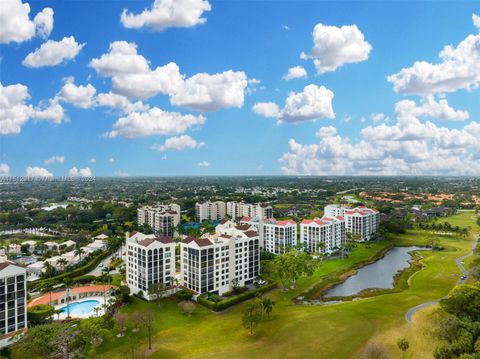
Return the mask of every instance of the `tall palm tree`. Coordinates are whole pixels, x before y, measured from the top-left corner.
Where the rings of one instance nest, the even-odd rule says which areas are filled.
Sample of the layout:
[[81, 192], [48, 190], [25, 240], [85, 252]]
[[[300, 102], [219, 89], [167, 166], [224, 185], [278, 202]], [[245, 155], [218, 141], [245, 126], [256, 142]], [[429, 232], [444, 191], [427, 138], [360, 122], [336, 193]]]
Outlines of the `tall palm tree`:
[[85, 252], [83, 248], [79, 247], [74, 251], [74, 253], [77, 257], [78, 255], [80, 262], [82, 259], [82, 255], [86, 253]]
[[262, 300], [262, 304], [263, 310], [267, 316], [267, 318], [270, 318], [270, 314], [271, 314], [273, 310], [273, 305], [274, 307], [275, 303], [272, 299], [268, 298], [263, 298]]
[[43, 266], [44, 272], [44, 276], [48, 278], [52, 277], [55, 273], [55, 269], [49, 262], [45, 262]]
[[68, 277], [64, 279], [64, 284], [66, 288], [67, 295], [66, 300], [67, 298], [67, 318], [70, 318], [70, 306], [69, 308], [70, 300], [70, 291], [72, 284], [72, 280]]
[[56, 263], [58, 265], [62, 268], [62, 271], [64, 271], [66, 266], [68, 263], [68, 261], [64, 258], [59, 258]]
[[49, 294], [49, 304], [51, 307], [52, 303], [52, 294], [53, 286], [51, 282], [47, 281], [42, 286], [40, 290], [42, 294], [50, 293]]

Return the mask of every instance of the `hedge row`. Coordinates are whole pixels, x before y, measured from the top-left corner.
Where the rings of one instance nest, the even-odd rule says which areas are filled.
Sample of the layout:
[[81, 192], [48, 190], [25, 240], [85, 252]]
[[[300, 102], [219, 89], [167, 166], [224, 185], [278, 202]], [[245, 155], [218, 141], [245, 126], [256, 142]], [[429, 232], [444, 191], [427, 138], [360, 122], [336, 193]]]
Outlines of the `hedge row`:
[[265, 284], [263, 286], [247, 292], [242, 293], [236, 296], [227, 298], [218, 302], [214, 302], [208, 299], [201, 295], [197, 297], [196, 301], [200, 304], [214, 311], [221, 311], [241, 302], [273, 289], [277, 286], [277, 283], [273, 283]]
[[42, 279], [32, 282], [28, 283], [28, 289], [35, 289], [33, 288], [39, 289], [45, 283], [49, 281], [56, 283], [60, 282], [65, 278], [70, 278], [74, 279], [76, 277], [82, 276], [96, 268], [100, 263], [104, 259], [108, 257], [111, 253], [110, 251], [105, 251], [107, 252], [103, 252], [90, 261], [84, 265], [56, 276], [50, 278]]

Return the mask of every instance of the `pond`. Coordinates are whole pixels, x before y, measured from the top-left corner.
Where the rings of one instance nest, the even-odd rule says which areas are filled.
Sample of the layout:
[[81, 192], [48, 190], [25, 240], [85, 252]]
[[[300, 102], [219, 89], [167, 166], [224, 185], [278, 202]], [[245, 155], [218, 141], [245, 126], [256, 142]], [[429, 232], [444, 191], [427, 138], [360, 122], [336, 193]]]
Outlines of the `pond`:
[[427, 250], [426, 248], [411, 246], [407, 247], [394, 247], [386, 253], [384, 257], [375, 262], [360, 268], [356, 274], [350, 277], [344, 282], [333, 287], [326, 292], [325, 297], [340, 297], [351, 296], [357, 294], [363, 290], [372, 288], [385, 289], [393, 288], [394, 284], [394, 277], [397, 272], [404, 269], [409, 266], [409, 261], [411, 258], [410, 252], [416, 250]]

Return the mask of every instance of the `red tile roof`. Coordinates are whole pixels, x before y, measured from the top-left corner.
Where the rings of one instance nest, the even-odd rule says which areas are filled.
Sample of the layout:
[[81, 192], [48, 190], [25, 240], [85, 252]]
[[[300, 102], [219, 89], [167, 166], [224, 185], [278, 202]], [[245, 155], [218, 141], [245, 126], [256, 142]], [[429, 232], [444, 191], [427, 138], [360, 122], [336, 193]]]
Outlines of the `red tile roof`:
[[250, 238], [258, 236], [258, 233], [255, 231], [247, 231], [243, 233], [245, 234], [245, 235]]

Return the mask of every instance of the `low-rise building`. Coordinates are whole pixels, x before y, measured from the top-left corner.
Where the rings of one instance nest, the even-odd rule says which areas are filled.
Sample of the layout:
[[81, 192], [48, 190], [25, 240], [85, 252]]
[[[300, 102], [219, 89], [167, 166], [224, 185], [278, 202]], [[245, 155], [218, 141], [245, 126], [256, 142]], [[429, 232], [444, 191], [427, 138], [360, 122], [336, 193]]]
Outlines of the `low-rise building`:
[[209, 292], [221, 295], [233, 289], [237, 286], [244, 286], [253, 282], [260, 272], [259, 243], [259, 237], [257, 232], [247, 225], [236, 225], [231, 221], [225, 221], [217, 227], [215, 234], [200, 238], [187, 237], [181, 243], [181, 285], [199, 294]]
[[175, 275], [175, 243], [171, 237], [157, 237], [154, 235], [148, 235], [138, 232], [134, 232], [130, 234], [126, 233], [126, 247], [127, 251], [126, 270], [126, 275], [127, 283], [132, 293], [137, 293], [142, 292], [145, 297], [149, 299], [148, 290], [152, 284], [163, 283], [168, 286], [173, 282]]
[[28, 247], [28, 251], [29, 253], [33, 253], [35, 251], [37, 242], [33, 240], [28, 240], [21, 243], [21, 246], [26, 246]]
[[137, 209], [137, 219], [139, 225], [148, 224], [157, 236], [164, 236], [173, 237], [175, 228], [180, 222], [180, 205], [172, 203], [167, 205], [162, 204], [154, 206], [148, 206]]

